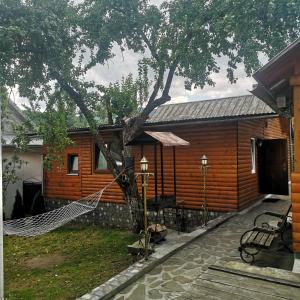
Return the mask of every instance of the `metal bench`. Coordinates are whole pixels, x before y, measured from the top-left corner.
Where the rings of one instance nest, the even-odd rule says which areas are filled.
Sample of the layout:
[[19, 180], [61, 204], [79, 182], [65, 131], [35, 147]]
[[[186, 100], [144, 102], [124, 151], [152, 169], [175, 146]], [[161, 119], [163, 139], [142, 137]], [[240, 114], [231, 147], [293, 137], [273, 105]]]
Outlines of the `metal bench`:
[[[280, 237], [283, 244], [287, 247], [287, 242], [285, 241], [284, 234], [286, 232], [290, 209], [291, 209], [291, 204], [287, 211], [283, 214], [276, 213], [272, 212], [265, 212], [257, 216], [254, 221], [254, 225], [255, 227], [251, 229], [244, 232], [240, 239], [240, 246], [238, 249], [242, 260], [247, 263], [253, 263], [257, 254], [263, 249], [270, 249], [272, 245], [275, 238]], [[271, 217], [277, 221], [272, 224], [264, 220], [265, 216]]]

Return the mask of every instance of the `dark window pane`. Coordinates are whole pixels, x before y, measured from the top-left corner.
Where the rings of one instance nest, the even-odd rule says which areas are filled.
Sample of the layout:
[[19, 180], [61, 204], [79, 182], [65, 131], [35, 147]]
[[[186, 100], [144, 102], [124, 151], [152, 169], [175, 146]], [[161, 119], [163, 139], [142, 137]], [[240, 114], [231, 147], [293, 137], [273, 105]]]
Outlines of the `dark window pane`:
[[78, 155], [69, 155], [68, 158], [68, 173], [71, 174], [78, 174], [78, 169], [79, 171], [78, 166], [79, 166], [78, 161]]

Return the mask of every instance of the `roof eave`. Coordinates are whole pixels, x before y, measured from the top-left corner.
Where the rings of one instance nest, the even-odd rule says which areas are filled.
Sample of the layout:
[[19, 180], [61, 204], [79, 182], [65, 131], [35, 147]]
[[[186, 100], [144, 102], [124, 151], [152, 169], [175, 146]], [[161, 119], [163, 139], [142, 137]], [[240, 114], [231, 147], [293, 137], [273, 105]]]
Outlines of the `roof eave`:
[[299, 46], [300, 48], [300, 37], [299, 37], [292, 43], [285, 48], [271, 59], [263, 66], [259, 69], [252, 75], [254, 79], [259, 80], [260, 80], [266, 70], [273, 66], [283, 59]]
[[163, 126], [184, 125], [195, 125], [208, 124], [222, 122], [239, 121], [253, 119], [257, 119], [272, 118], [277, 117], [280, 115], [276, 112], [273, 113], [257, 115], [248, 115], [241, 117], [242, 116], [233, 117], [229, 117], [202, 119], [178, 120], [179, 121], [162, 121], [154, 123], [146, 123], [143, 128], [149, 128], [159, 126]]
[[263, 101], [268, 105], [277, 113], [281, 112], [277, 106], [275, 98], [273, 96], [270, 91], [261, 84], [259, 83], [260, 84], [256, 85], [252, 91], [250, 91], [253, 95], [257, 97]]
[[[182, 125], [207, 124], [221, 122], [239, 121], [253, 119], [273, 118], [279, 116], [279, 112], [273, 112], [275, 113], [261, 114], [253, 115], [249, 115], [233, 117], [229, 117], [202, 119], [179, 120], [165, 121], [155, 122], [149, 123], [145, 123], [143, 127], [144, 129], [153, 127], [162, 126]], [[107, 126], [99, 127], [99, 130], [103, 132], [120, 131], [124, 128], [122, 127], [118, 125], [119, 126]], [[87, 128], [80, 128], [76, 129], [73, 129], [68, 131], [69, 134], [81, 134], [90, 133], [89, 129]]]

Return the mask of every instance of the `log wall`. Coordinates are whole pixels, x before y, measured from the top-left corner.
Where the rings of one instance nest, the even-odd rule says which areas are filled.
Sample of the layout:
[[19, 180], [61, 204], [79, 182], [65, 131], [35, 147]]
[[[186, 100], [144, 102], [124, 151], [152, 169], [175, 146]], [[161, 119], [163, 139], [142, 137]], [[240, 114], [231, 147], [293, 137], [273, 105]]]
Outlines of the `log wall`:
[[[288, 119], [284, 118], [276, 118], [262, 119], [243, 121], [238, 121], [238, 156], [237, 160], [238, 170], [238, 180], [239, 210], [249, 206], [255, 202], [261, 196], [259, 193], [258, 170], [258, 166], [257, 166], [255, 175], [251, 173], [251, 147], [250, 140], [251, 138], [264, 139], [288, 139], [288, 134], [289, 130]], [[290, 152], [288, 148], [288, 153]]]
[[[222, 212], [233, 211], [244, 208], [256, 200], [258, 196], [258, 183], [257, 176], [251, 173], [250, 137], [286, 137], [278, 119], [269, 119], [267, 128], [265, 120], [241, 121], [231, 121], [197, 125], [181, 125], [170, 127], [151, 128], [151, 130], [164, 131], [171, 131], [180, 137], [190, 142], [190, 146], [183, 147], [176, 147], [177, 200], [182, 200], [186, 208], [200, 209], [203, 203], [203, 177], [200, 171], [200, 159], [203, 154], [207, 155], [209, 164], [207, 180], [207, 199], [210, 210]], [[94, 139], [88, 134], [77, 134], [72, 135], [75, 144], [64, 151], [64, 164], [61, 169], [56, 163], [53, 170], [45, 173], [45, 194], [47, 198], [75, 200], [88, 195], [99, 190], [113, 179], [111, 174], [106, 172], [96, 173], [94, 169]], [[172, 148], [165, 147], [164, 155], [165, 194], [172, 195], [174, 190], [173, 177], [173, 155]], [[117, 184], [114, 184], [103, 196], [102, 200], [119, 204], [124, 203], [123, 197]], [[67, 175], [67, 154], [79, 154], [79, 175]], [[153, 146], [144, 146], [143, 153], [149, 161], [149, 171], [154, 173], [154, 151]], [[160, 159], [160, 150], [157, 146], [157, 160], [158, 196], [161, 192]], [[136, 172], [139, 172], [139, 163], [142, 153], [141, 146], [134, 146]], [[154, 197], [154, 181], [151, 177], [149, 185], [149, 197]], [[107, 133], [105, 138], [108, 143], [111, 138]]]
[[293, 248], [295, 252], [299, 253], [300, 251], [300, 173], [293, 173], [292, 176], [292, 205], [293, 235]]
[[295, 64], [295, 72], [294, 76], [290, 78], [290, 83], [293, 88], [293, 102], [294, 124], [294, 167], [292, 179], [292, 199], [293, 237], [293, 243], [294, 251], [299, 257], [300, 249], [300, 62]]
[[[94, 140], [90, 134], [75, 134], [71, 136], [74, 144], [66, 149], [63, 155], [64, 163], [62, 166], [56, 162], [51, 171], [46, 171], [44, 176], [45, 184], [45, 195], [49, 198], [55, 198], [69, 200], [77, 200], [98, 191], [113, 180], [113, 176], [108, 172], [97, 173], [94, 168]], [[114, 183], [109, 190], [105, 191], [101, 200], [117, 203], [123, 203], [123, 197], [118, 185]], [[68, 154], [78, 154], [79, 160], [79, 170], [78, 175], [73, 175], [67, 174], [67, 160]], [[105, 138], [108, 143], [110, 139], [110, 136], [106, 134]]]
[[[200, 168], [200, 160], [203, 154], [207, 156], [209, 165], [207, 179], [207, 199], [210, 210], [219, 211], [234, 211], [237, 207], [237, 176], [236, 153], [236, 122], [225, 122], [214, 124], [172, 127], [171, 131], [175, 134], [189, 142], [191, 146], [176, 147], [176, 168], [177, 190], [177, 200], [184, 201], [185, 208], [200, 209], [203, 203], [203, 179]], [[165, 194], [173, 194], [173, 161], [172, 148], [164, 147], [164, 154]], [[149, 161], [150, 171], [154, 172], [154, 155], [153, 146], [148, 146], [144, 148], [144, 154]], [[161, 194], [160, 155], [159, 147], [157, 150], [158, 168], [158, 194]], [[139, 161], [141, 156], [140, 146], [136, 151], [136, 161]], [[150, 196], [154, 196], [154, 182], [150, 183]], [[167, 131], [171, 128], [153, 128], [153, 130]]]

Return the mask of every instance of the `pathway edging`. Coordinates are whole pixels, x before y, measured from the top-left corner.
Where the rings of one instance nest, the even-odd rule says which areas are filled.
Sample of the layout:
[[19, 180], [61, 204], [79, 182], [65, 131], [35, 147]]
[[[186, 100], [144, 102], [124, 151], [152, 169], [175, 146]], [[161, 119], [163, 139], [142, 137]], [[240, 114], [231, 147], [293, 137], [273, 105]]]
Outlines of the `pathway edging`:
[[196, 239], [212, 230], [225, 222], [237, 214], [236, 212], [231, 213], [227, 213], [209, 222], [206, 228], [199, 228], [189, 233], [180, 233], [180, 241], [169, 245], [166, 243], [161, 244], [149, 258], [148, 261], [143, 259], [135, 263], [120, 273], [110, 279], [109, 280], [78, 299], [83, 300], [105, 300], [111, 298], [141, 277], [169, 258], [171, 256], [188, 245]]

